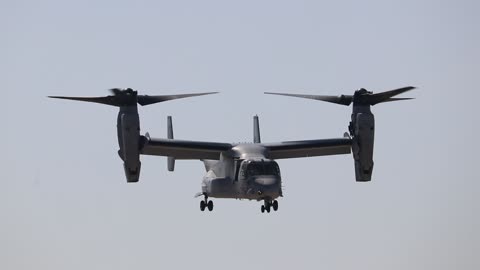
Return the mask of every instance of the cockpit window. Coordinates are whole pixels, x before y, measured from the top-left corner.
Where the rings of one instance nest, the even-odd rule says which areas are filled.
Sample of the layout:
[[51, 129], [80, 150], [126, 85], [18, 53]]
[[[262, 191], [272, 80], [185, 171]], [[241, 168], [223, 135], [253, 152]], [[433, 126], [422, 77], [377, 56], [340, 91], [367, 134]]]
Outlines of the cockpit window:
[[266, 162], [264, 161], [260, 162], [256, 161], [254, 162], [250, 162], [247, 166], [246, 171], [246, 175], [247, 177], [251, 176], [260, 175], [280, 175], [280, 171], [278, 166], [276, 162]]
[[279, 169], [277, 164], [275, 163], [266, 163], [264, 166], [264, 173], [267, 175], [278, 175], [279, 173]]

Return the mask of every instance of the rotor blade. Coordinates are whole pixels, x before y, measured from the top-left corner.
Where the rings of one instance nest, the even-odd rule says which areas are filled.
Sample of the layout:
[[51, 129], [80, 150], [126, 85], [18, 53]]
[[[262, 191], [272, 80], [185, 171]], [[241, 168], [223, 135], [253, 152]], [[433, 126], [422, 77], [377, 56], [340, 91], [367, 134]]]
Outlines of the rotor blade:
[[409, 87], [405, 87], [393, 90], [378, 93], [368, 96], [368, 100], [371, 105], [374, 105], [379, 103], [388, 101], [401, 100], [401, 99], [388, 100], [392, 97], [411, 90], [415, 89], [415, 87], [411, 86], [407, 86]]
[[265, 94], [277, 95], [288, 96], [293, 97], [310, 99], [323, 101], [338, 104], [345, 105], [347, 106], [351, 104], [353, 97], [350, 95], [331, 96], [321, 95], [309, 95], [295, 94], [281, 93], [265, 92]]
[[104, 104], [113, 106], [117, 106], [117, 103], [114, 97], [113, 96], [97, 97], [76, 97], [56, 96], [47, 96], [50, 98], [62, 99], [79, 101], [90, 102]]
[[[395, 101], [410, 100], [412, 100], [415, 98], [389, 98], [389, 99], [379, 102], [380, 103], [390, 102]], [[374, 105], [375, 105], [375, 104], [371, 104]], [[377, 104], [379, 103], [375, 103]]]
[[207, 92], [205, 93], [195, 93], [189, 94], [169, 95], [159, 95], [155, 96], [143, 95], [138, 95], [138, 103], [143, 106], [171, 100], [190, 97], [200, 96], [204, 95], [215, 94], [219, 92]]

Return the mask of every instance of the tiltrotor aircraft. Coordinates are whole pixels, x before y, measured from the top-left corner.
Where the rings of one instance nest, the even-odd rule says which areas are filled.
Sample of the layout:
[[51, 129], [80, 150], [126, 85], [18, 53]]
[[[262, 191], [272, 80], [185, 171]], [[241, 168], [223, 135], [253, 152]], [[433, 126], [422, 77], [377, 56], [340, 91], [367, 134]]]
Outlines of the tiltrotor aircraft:
[[411, 99], [393, 97], [415, 88], [406, 87], [375, 94], [364, 89], [357, 90], [353, 95], [330, 96], [277, 93], [265, 93], [270, 94], [305, 98], [324, 101], [348, 106], [353, 103], [349, 133], [345, 133], [343, 138], [337, 138], [266, 143], [261, 142], [258, 117], [254, 115], [253, 136], [253, 143], [241, 143], [237, 144], [180, 140], [173, 138], [172, 118], [168, 115], [167, 120], [168, 133], [167, 139], [153, 138], [148, 134], [140, 135], [140, 124], [137, 103], [143, 106], [175, 99], [211, 94], [217, 92], [177, 95], [169, 95], [157, 96], [139, 95], [133, 89], [111, 89], [113, 95], [102, 97], [75, 97], [49, 96], [56, 98], [99, 103], [119, 107], [117, 122], [117, 133], [119, 148], [118, 154], [123, 161], [127, 182], [138, 182], [141, 164], [140, 155], [167, 156], [168, 171], [173, 171], [176, 159], [191, 159], [203, 161], [207, 172], [202, 181], [201, 190], [195, 197], [204, 196], [199, 205], [201, 210], [213, 211], [213, 202], [207, 198], [230, 198], [263, 201], [261, 212], [277, 211], [278, 205], [277, 198], [282, 196], [282, 181], [279, 167], [275, 160], [280, 159], [346, 154], [353, 153], [355, 168], [355, 177], [357, 182], [366, 182], [371, 180], [373, 168], [374, 120], [370, 107], [379, 103]]

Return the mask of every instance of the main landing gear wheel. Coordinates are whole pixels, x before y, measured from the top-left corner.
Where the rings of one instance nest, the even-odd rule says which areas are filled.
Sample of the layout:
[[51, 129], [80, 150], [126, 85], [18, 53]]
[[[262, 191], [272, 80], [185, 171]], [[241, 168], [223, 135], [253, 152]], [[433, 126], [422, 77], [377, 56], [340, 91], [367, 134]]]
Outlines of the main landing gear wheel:
[[270, 213], [270, 211], [273, 207], [273, 211], [277, 211], [278, 209], [278, 200], [270, 201], [265, 200], [264, 205], [261, 206], [261, 211], [263, 214], [266, 210], [267, 213]]
[[212, 211], [214, 206], [212, 201], [211, 200], [209, 201], [207, 196], [205, 194], [205, 196], [204, 200], [200, 201], [200, 209], [201, 211], [205, 211], [206, 207], [209, 211]]
[[209, 211], [212, 211], [213, 209], [213, 201], [208, 201], [207, 206]]
[[276, 200], [274, 200], [272, 204], [273, 210], [276, 211], [278, 210], [278, 201]]

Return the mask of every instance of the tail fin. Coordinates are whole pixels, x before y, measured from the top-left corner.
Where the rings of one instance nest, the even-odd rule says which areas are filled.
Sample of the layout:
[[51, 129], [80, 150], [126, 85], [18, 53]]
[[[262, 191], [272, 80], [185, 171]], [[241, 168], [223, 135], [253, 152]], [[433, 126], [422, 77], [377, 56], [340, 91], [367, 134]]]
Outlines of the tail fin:
[[[167, 118], [167, 138], [170, 139], [174, 139], [173, 131], [172, 118], [173, 117], [169, 116]], [[167, 157], [167, 161], [168, 171], [174, 171], [175, 165], [175, 161], [174, 157]]]
[[254, 137], [253, 142], [256, 143], [261, 143], [260, 130], [259, 126], [259, 122], [258, 115], [255, 115], [254, 118], [254, 127], [253, 125]]

